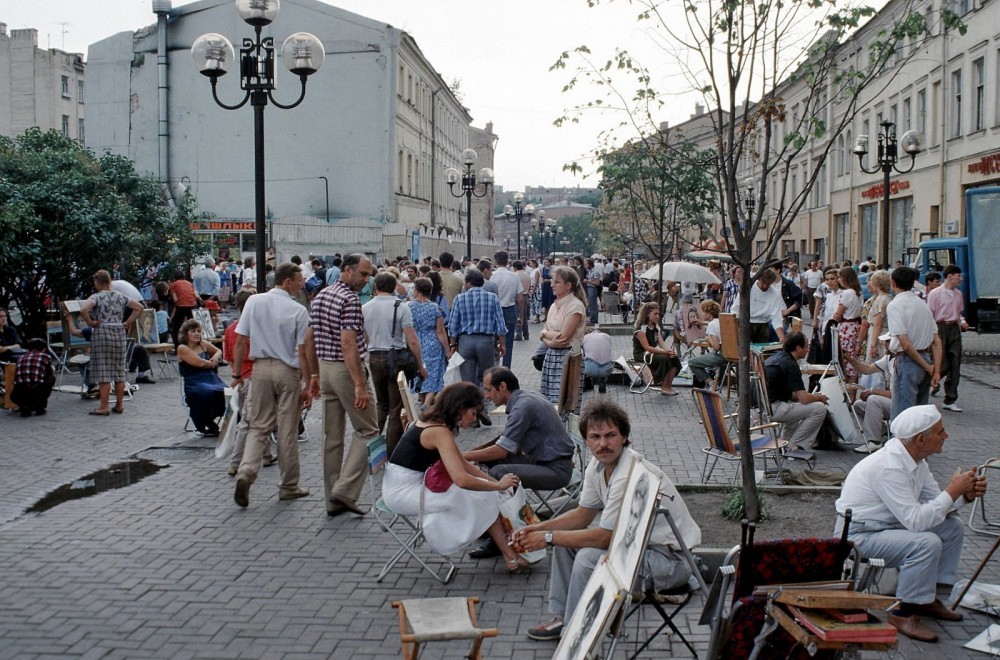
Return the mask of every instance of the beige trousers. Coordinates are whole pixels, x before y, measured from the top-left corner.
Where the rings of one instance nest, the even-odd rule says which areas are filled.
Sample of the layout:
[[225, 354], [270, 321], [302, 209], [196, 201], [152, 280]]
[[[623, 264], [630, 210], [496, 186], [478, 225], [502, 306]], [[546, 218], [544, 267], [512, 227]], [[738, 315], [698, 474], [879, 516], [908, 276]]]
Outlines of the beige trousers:
[[[367, 367], [364, 367], [370, 404], [363, 411], [355, 408], [354, 384], [344, 362], [320, 360], [320, 383], [323, 400], [323, 466], [325, 493], [328, 511], [331, 505], [329, 499], [333, 496], [352, 504], [357, 502], [364, 483], [367, 466], [366, 443], [379, 435], [377, 420], [376, 399], [369, 380]], [[346, 421], [348, 416], [354, 429], [345, 459]]]
[[279, 491], [293, 491], [297, 489], [300, 475], [298, 447], [298, 428], [300, 417], [300, 404], [301, 382], [299, 371], [276, 359], [258, 359], [254, 361], [253, 384], [250, 389], [248, 418], [249, 430], [238, 475], [249, 477], [252, 483], [256, 480], [262, 463], [262, 457], [267, 446], [271, 430], [276, 429], [280, 478]]

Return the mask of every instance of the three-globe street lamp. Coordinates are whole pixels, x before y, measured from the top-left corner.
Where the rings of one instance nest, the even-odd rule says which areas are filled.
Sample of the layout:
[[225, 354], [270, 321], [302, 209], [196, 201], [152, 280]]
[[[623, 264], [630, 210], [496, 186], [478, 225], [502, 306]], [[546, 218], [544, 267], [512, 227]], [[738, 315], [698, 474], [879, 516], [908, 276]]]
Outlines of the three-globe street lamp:
[[852, 153], [858, 155], [859, 165], [863, 172], [871, 174], [881, 171], [883, 175], [883, 195], [881, 225], [880, 229], [881, 239], [880, 261], [887, 267], [890, 263], [889, 250], [890, 234], [890, 176], [893, 171], [899, 174], [906, 174], [914, 169], [916, 155], [923, 151], [921, 136], [916, 130], [910, 130], [904, 133], [900, 140], [900, 145], [905, 153], [911, 157], [910, 167], [903, 169], [896, 167], [898, 153], [894, 122], [887, 120], [880, 122], [883, 131], [877, 137], [876, 167], [869, 169], [865, 168], [864, 159], [868, 152], [868, 135], [859, 135]]
[[[531, 204], [524, 205], [524, 195], [519, 192], [514, 194], [514, 206], [509, 205], [505, 205], [504, 209], [504, 213], [508, 222], [512, 223], [516, 223], [516, 227], [518, 239], [517, 250], [517, 258], [521, 259], [520, 238], [520, 228], [521, 222], [526, 219], [530, 222], [534, 214], [535, 205]], [[544, 218], [544, 212], [540, 210], [540, 215]]]
[[540, 257], [543, 258], [547, 255], [546, 248], [546, 238], [552, 239], [549, 245], [550, 252], [555, 244], [555, 237], [564, 230], [561, 226], [557, 227], [557, 220], [554, 218], [545, 218], [545, 214], [544, 210], [540, 210], [538, 214], [538, 218], [532, 220], [532, 225], [536, 228], [539, 233], [539, 239]]
[[272, 94], [275, 88], [275, 51], [273, 37], [261, 38], [262, 28], [274, 21], [280, 6], [280, 0], [236, 0], [236, 9], [242, 19], [255, 29], [255, 39], [244, 38], [240, 54], [240, 69], [241, 89], [245, 91], [244, 99], [233, 105], [222, 103], [217, 94], [217, 79], [226, 74], [235, 59], [234, 47], [226, 37], [216, 33], [205, 34], [195, 40], [191, 50], [198, 71], [210, 79], [213, 98], [220, 107], [229, 110], [241, 109], [249, 101], [254, 111], [256, 266], [258, 287], [263, 287], [265, 282], [265, 226], [264, 109], [269, 101], [279, 108], [290, 109], [299, 105], [305, 98], [307, 78], [320, 69], [325, 57], [323, 43], [311, 33], [299, 32], [287, 37], [281, 48], [281, 57], [285, 67], [299, 77], [301, 85], [299, 97], [294, 103], [284, 105], [275, 100]]
[[[490, 168], [482, 168], [479, 172], [479, 182], [473, 167], [478, 156], [472, 148], [462, 151], [462, 161], [465, 166], [465, 171], [461, 172], [455, 168], [447, 168], [446, 173], [446, 180], [452, 195], [457, 198], [465, 196], [467, 200], [467, 252], [466, 257], [472, 260], [472, 196], [479, 198], [485, 197], [489, 192], [493, 184], [494, 177], [493, 172]], [[456, 194], [454, 187], [461, 176], [461, 192]]]

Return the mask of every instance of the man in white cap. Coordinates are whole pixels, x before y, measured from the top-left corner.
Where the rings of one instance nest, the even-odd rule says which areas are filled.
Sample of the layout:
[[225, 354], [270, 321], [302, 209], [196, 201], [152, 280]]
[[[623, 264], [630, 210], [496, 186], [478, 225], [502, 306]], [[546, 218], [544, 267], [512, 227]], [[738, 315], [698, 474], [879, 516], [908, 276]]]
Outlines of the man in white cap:
[[919, 615], [950, 621], [961, 620], [962, 614], [949, 609], [936, 598], [936, 584], [954, 584], [962, 548], [964, 527], [956, 511], [961, 506], [986, 492], [986, 477], [977, 477], [975, 468], [956, 471], [945, 490], [940, 490], [925, 459], [940, 452], [947, 437], [940, 413], [934, 405], [912, 406], [896, 416], [891, 425], [893, 437], [882, 450], [866, 457], [850, 471], [835, 506], [838, 514], [837, 533], [842, 529], [845, 511], [852, 510], [852, 518], [848, 538], [855, 544], [862, 556], [883, 558], [886, 566], [900, 569], [896, 595], [901, 604], [889, 614], [889, 622], [905, 635], [919, 641], [934, 642], [938, 636], [924, 624]]

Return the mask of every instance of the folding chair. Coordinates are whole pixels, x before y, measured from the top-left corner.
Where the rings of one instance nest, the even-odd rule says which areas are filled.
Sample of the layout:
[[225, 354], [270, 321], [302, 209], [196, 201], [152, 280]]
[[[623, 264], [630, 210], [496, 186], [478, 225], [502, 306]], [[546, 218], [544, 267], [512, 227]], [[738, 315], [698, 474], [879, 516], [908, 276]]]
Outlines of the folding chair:
[[[691, 569], [696, 584], [689, 583], [673, 589], [657, 591], [651, 578], [640, 576], [639, 582], [641, 590], [633, 595], [631, 607], [624, 616], [621, 622], [622, 626], [637, 613], [636, 637], [637, 641], [641, 624], [642, 610], [644, 606], [652, 607], [663, 621], [645, 640], [628, 659], [635, 660], [664, 630], [669, 628], [671, 634], [681, 640], [696, 659], [698, 655], [696, 649], [677, 626], [674, 620], [696, 593], [708, 594], [708, 588], [701, 573], [700, 567], [691, 550], [684, 543], [679, 530], [669, 511], [665, 508], [660, 508], [656, 515], [663, 515], [670, 527], [685, 561]], [[673, 604], [671, 612], [666, 609]], [[670, 657], [674, 657], [671, 649]]]
[[[988, 519], [987, 514], [985, 497], [975, 498], [971, 507], [968, 522], [968, 527], [972, 530], [977, 532], [994, 536], [1000, 536], [1000, 522]], [[1000, 458], [993, 458], [988, 460], [977, 469], [977, 476], [985, 475], [987, 470], [1000, 470]], [[976, 519], [976, 513], [978, 509], [981, 519], [981, 526], [977, 526]]]
[[566, 430], [574, 446], [574, 468], [569, 483], [564, 487], [550, 491], [531, 489], [526, 489], [526, 494], [536, 513], [540, 517], [554, 517], [559, 515], [578, 499], [583, 483], [583, 475], [586, 465], [588, 452], [583, 439], [579, 433], [579, 414], [569, 413], [566, 420]]
[[[847, 536], [849, 513], [840, 538], [807, 538], [768, 540], [754, 544], [755, 524], [744, 521], [741, 544], [732, 549], [717, 574], [699, 623], [712, 625], [707, 658], [749, 658], [754, 649], [755, 642], [765, 623], [767, 598], [766, 594], [755, 593], [756, 587], [766, 585], [783, 585], [808, 582], [853, 580], [860, 565], [858, 554]], [[768, 648], [761, 657], [808, 658], [810, 653], [782, 629], [777, 629], [766, 640]], [[725, 600], [731, 585], [733, 592], [730, 611], [725, 615]]]
[[720, 324], [720, 339], [722, 355], [728, 361], [716, 381], [725, 388], [727, 401], [732, 391], [736, 386], [739, 360], [739, 337], [738, 320], [734, 314], [720, 314], [719, 318]]
[[605, 320], [610, 322], [610, 317], [615, 316], [620, 316], [623, 324], [625, 321], [625, 317], [621, 307], [621, 300], [617, 292], [609, 291], [604, 291], [601, 296], [601, 304], [604, 309]]
[[[784, 424], [772, 419], [772, 410], [766, 383], [766, 376], [763, 357], [755, 351], [751, 351], [750, 355], [751, 373], [751, 386], [757, 402], [757, 408], [760, 420], [763, 423], [776, 425], [775, 436], [780, 437], [784, 429]], [[815, 467], [816, 455], [814, 451], [796, 446], [790, 448], [786, 445], [781, 451], [782, 456], [787, 459], [798, 460], [803, 460], [811, 470]]]
[[634, 394], [640, 394], [646, 392], [652, 384], [652, 373], [646, 363], [627, 359], [623, 356], [621, 356], [613, 362], [623, 370], [630, 384], [629, 391]]
[[[457, 565], [448, 557], [442, 556], [446, 570], [443, 576], [415, 552], [424, 540], [423, 530], [419, 520], [415, 522], [408, 517], [393, 511], [385, 504], [384, 499], [378, 496], [375, 484], [376, 476], [383, 471], [388, 459], [385, 435], [380, 435], [367, 443], [366, 447], [368, 459], [368, 480], [372, 502], [371, 511], [382, 530], [389, 533], [401, 547], [384, 565], [375, 581], [380, 582], [397, 563], [407, 555], [414, 559], [439, 582], [447, 585], [458, 571]], [[394, 528], [397, 522], [401, 522], [400, 531]]]
[[408, 417], [410, 423], [417, 421], [419, 414], [418, 402], [414, 397], [404, 373], [400, 372], [397, 376], [397, 386], [400, 394], [404, 409]]
[[[398, 609], [399, 615], [402, 655], [405, 660], [417, 660], [420, 654], [420, 645], [426, 642], [462, 639], [472, 639], [472, 645], [467, 658], [471, 660], [483, 660], [480, 648], [484, 638], [498, 636], [498, 628], [482, 629], [478, 627], [475, 604], [479, 602], [479, 597], [450, 597], [445, 598], [411, 599], [393, 602], [392, 606]], [[408, 623], [413, 632], [407, 631]]]
[[[740, 449], [738, 444], [733, 442], [729, 434], [727, 418], [723, 411], [722, 398], [718, 393], [703, 389], [693, 389], [692, 394], [708, 439], [708, 446], [702, 448], [705, 458], [702, 474], [702, 483], [707, 483], [719, 460], [735, 463], [732, 481], [735, 484], [739, 473]], [[751, 426], [751, 433], [765, 429], [771, 429], [772, 433], [767, 435], [761, 434], [751, 435], [752, 454], [763, 458], [765, 475], [767, 473], [767, 459], [770, 454], [775, 462], [776, 473], [780, 477], [783, 458], [781, 450], [787, 446], [787, 441], [779, 439], [773, 431], [778, 425], [774, 422]]]

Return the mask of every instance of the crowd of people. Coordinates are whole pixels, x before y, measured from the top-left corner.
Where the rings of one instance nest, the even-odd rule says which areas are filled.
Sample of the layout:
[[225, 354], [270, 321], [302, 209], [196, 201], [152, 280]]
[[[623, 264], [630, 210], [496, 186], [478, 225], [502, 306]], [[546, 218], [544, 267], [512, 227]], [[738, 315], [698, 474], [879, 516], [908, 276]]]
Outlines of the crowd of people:
[[[581, 258], [519, 261], [500, 249], [490, 258], [458, 261], [449, 252], [420, 262], [375, 263], [361, 254], [269, 264], [259, 288], [252, 258], [237, 269], [208, 257], [190, 279], [181, 271], [154, 289], [155, 337], [174, 341], [189, 417], [204, 436], [218, 435], [226, 385], [216, 373], [225, 358], [231, 363], [240, 406], [228, 473], [235, 478], [234, 502], [245, 509], [262, 466], [279, 464], [278, 499], [293, 500], [311, 495], [301, 486], [298, 447], [302, 410], [321, 401], [323, 500], [328, 517], [369, 513], [359, 500], [367, 466], [366, 443], [384, 432], [390, 460], [382, 490], [389, 508], [403, 515], [420, 515], [428, 545], [447, 555], [484, 541], [469, 553], [472, 558], [502, 557], [508, 573], [523, 573], [531, 568], [521, 553], [554, 547], [548, 607], [553, 618], [527, 631], [534, 640], [559, 639], [600, 556], [607, 550], [635, 452], [629, 446], [630, 423], [624, 409], [601, 397], [583, 409], [579, 429], [591, 456], [577, 508], [511, 533], [501, 521], [499, 493], [518, 487], [552, 492], [570, 484], [575, 448], [553, 403], [562, 403], [564, 370], [571, 355], [583, 353], [583, 370], [605, 390], [612, 363], [611, 338], [598, 327], [601, 305], [615, 304], [613, 313], [634, 314], [633, 359], [646, 364], [662, 395], [677, 396], [672, 383], [683, 365], [662, 334], [661, 314], [683, 302], [695, 306], [708, 349], [689, 361], [696, 386], [711, 386], [714, 371], [723, 366], [719, 315], [739, 309], [741, 269], [710, 263], [720, 282], [699, 289], [681, 282], [659, 295], [637, 275], [645, 264]], [[827, 398], [806, 388], [799, 363], [828, 357], [835, 342], [859, 414], [864, 420], [866, 458], [849, 474], [836, 511], [854, 511], [849, 535], [865, 555], [879, 556], [900, 569], [900, 606], [889, 619], [902, 633], [928, 642], [936, 637], [918, 617], [956, 618], [935, 599], [934, 583], [954, 582], [962, 536], [954, 510], [986, 492], [985, 479], [963, 470], [941, 491], [926, 467], [926, 458], [941, 452], [947, 435], [939, 412], [927, 400], [944, 383], [944, 409], [958, 412], [962, 318], [961, 270], [951, 265], [919, 291], [914, 269], [899, 265], [890, 271], [867, 263], [828, 267], [812, 261], [801, 274], [795, 264], [776, 264], [757, 273], [750, 291], [751, 342], [782, 342], [780, 350], [763, 364], [772, 420], [785, 422], [791, 444], [812, 442], [827, 414]], [[98, 384], [100, 403], [91, 416], [124, 412], [127, 334], [144, 308], [141, 299], [102, 270], [93, 275], [94, 294], [79, 308], [91, 350], [88, 379]], [[17, 360], [16, 398], [23, 416], [44, 413], [55, 376], [43, 340], [22, 341], [0, 309], [0, 360]], [[692, 577], [668, 528], [655, 523], [644, 567], [659, 589], [679, 586]], [[484, 408], [487, 401], [506, 410], [505, 424], [494, 444], [462, 451], [455, 440], [460, 428], [494, 424]], [[532, 338], [541, 381], [538, 391], [524, 390], [510, 366], [516, 342]], [[225, 328], [222, 351], [205, 337], [208, 329], [192, 316], [201, 306], [217, 315], [233, 304], [239, 317]], [[687, 547], [700, 543], [700, 531], [678, 495], [668, 504]], [[421, 403], [419, 417], [407, 426], [397, 378], [401, 372]], [[794, 321], [808, 309], [815, 335], [810, 343]], [[425, 488], [431, 471], [446, 485], [439, 491]], [[668, 477], [662, 475], [660, 489], [677, 495]], [[881, 435], [886, 420], [892, 430], [883, 450]]]

